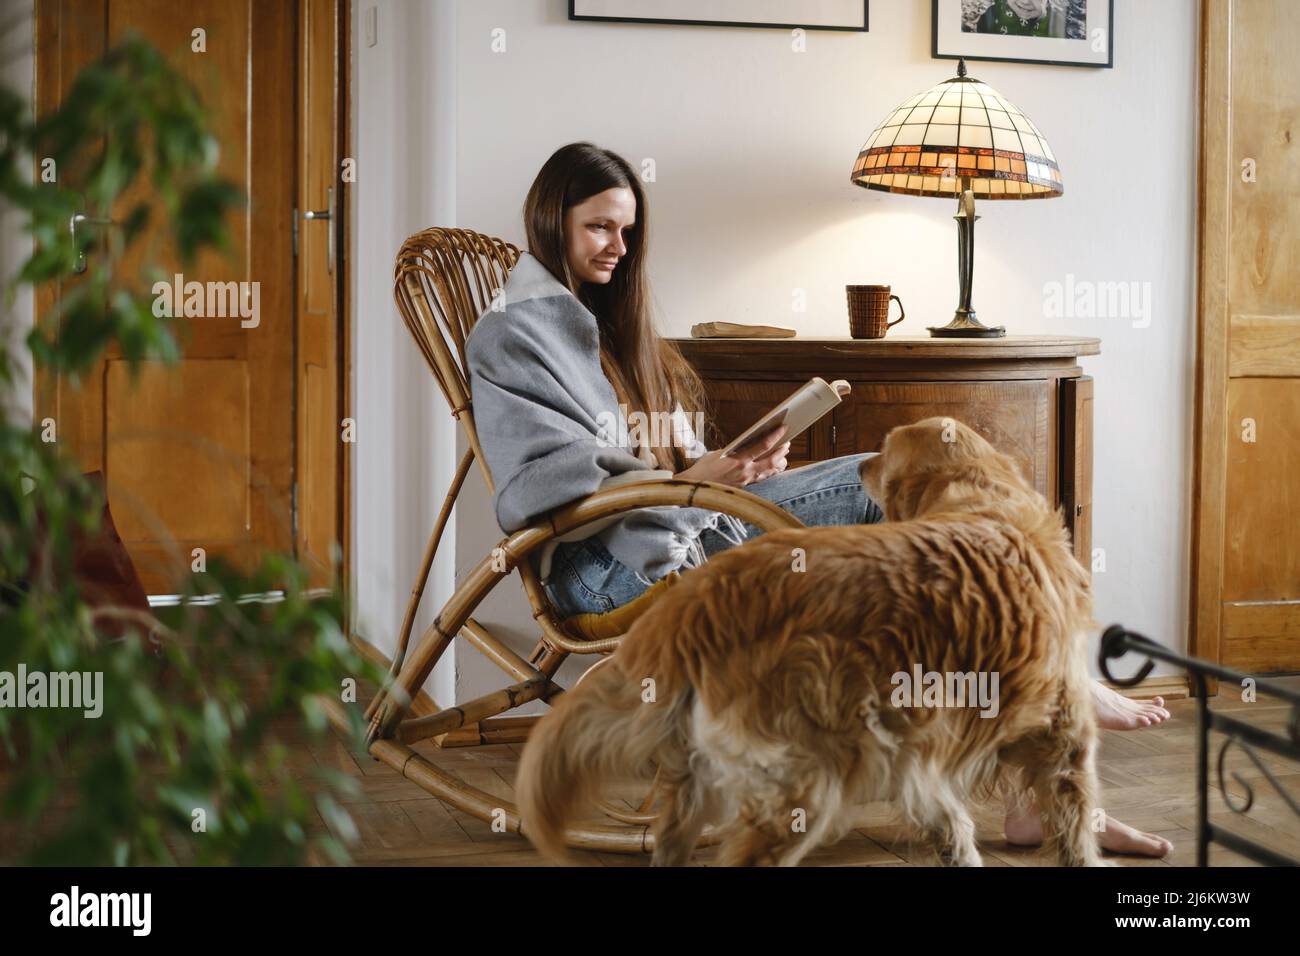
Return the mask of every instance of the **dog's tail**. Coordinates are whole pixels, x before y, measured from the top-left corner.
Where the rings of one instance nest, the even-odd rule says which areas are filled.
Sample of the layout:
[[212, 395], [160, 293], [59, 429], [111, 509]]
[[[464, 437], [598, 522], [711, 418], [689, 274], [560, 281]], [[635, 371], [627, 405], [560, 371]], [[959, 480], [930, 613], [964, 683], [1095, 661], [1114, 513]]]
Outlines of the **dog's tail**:
[[650, 759], [665, 746], [684, 746], [691, 699], [690, 687], [682, 680], [673, 694], [640, 676], [626, 673], [617, 655], [601, 665], [557, 701], [553, 709], [534, 725], [524, 748], [515, 783], [523, 833], [544, 855], [557, 860], [568, 859], [565, 832], [568, 822], [597, 798], [600, 786], [612, 778], [651, 779]]

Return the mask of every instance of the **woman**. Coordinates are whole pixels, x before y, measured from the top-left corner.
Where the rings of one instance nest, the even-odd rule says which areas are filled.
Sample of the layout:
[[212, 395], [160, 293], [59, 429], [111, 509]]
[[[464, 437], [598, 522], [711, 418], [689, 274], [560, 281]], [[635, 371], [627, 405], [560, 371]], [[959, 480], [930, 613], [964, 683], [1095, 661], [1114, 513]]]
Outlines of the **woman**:
[[[777, 504], [809, 526], [880, 522], [884, 514], [863, 488], [857, 472], [866, 454], [847, 455], [787, 471], [783, 429], [735, 457], [708, 450], [689, 426], [690, 411], [703, 408], [701, 382], [674, 347], [656, 334], [650, 316], [644, 270], [648, 231], [646, 203], [635, 172], [623, 158], [585, 142], [559, 148], [546, 162], [529, 191], [524, 210], [528, 249], [519, 259], [494, 307], [478, 319], [465, 347], [479, 440], [495, 482], [494, 506], [500, 527], [508, 533], [526, 526], [535, 516], [618, 483], [672, 475], [742, 487]], [[609, 610], [631, 600], [668, 572], [697, 566], [713, 554], [763, 532], [757, 527], [708, 509], [664, 506], [640, 509], [585, 528], [548, 547], [535, 563], [548, 595], [562, 614]], [[1103, 728], [1130, 729], [1167, 719], [1162, 700], [1131, 701], [1093, 682], [1098, 718]], [[1108, 818], [1100, 835], [1103, 848], [1162, 856], [1170, 843]], [[1008, 813], [1006, 827], [1011, 843], [1041, 842], [1041, 819], [1033, 807]], [[629, 429], [634, 412], [672, 418], [669, 429]]]
[[[654, 332], [644, 271], [648, 223], [644, 197], [636, 174], [622, 157], [584, 142], [560, 148], [545, 164], [529, 192], [524, 210], [528, 244], [503, 290], [504, 309], [480, 317], [466, 345], [476, 425], [497, 489], [494, 502], [501, 527], [508, 532], [524, 526], [537, 514], [626, 480], [674, 476], [744, 487], [794, 514], [807, 526], [883, 521], [881, 509], [867, 497], [857, 473], [864, 454], [851, 455], [787, 471], [783, 430], [731, 457], [708, 451], [689, 423], [703, 404], [701, 381], [676, 349]], [[582, 539], [561, 542], [538, 557], [538, 570], [549, 596], [563, 615], [610, 610], [634, 598], [670, 571], [698, 566], [712, 554], [762, 532], [758, 527], [705, 508], [646, 508], [577, 533]], [[650, 421], [671, 417], [671, 428], [628, 428], [638, 415]]]

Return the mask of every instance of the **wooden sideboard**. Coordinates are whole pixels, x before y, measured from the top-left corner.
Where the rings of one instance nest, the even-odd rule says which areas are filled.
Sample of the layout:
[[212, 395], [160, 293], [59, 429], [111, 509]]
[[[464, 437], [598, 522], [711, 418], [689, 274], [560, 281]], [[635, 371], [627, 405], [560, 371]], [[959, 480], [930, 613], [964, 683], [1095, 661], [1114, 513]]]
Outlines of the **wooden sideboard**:
[[875, 341], [845, 337], [799, 337], [783, 339], [673, 339], [704, 380], [719, 444], [729, 441], [811, 377], [849, 380], [853, 391], [838, 408], [792, 442], [789, 467], [847, 454], [877, 450], [891, 427], [933, 416], [950, 416], [971, 427], [1018, 462], [1027, 478], [1049, 501], [1062, 508], [1078, 558], [1086, 569], [1091, 566], [1091, 545], [1093, 380], [1083, 374], [1078, 358], [1100, 353], [1100, 339], [1062, 336], [1009, 336], [998, 339], [945, 339], [893, 336]]

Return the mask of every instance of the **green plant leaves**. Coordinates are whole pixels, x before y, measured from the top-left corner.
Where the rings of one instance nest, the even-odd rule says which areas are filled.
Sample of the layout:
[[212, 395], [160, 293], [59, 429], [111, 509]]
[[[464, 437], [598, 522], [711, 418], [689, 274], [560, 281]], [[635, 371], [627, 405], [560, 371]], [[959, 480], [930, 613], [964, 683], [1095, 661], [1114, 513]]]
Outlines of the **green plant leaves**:
[[[343, 636], [344, 607], [338, 595], [308, 596], [308, 573], [289, 556], [268, 555], [252, 574], [238, 573], [216, 561], [188, 581], [183, 605], [167, 615], [160, 639], [132, 623], [121, 637], [110, 638], [82, 600], [75, 582], [73, 540], [97, 525], [104, 503], [74, 462], [27, 424], [0, 419], [0, 671], [101, 675], [101, 715], [93, 718], [76, 708], [0, 709], [0, 742], [11, 763], [0, 786], [0, 828], [18, 827], [16, 841], [0, 841], [0, 862], [78, 865], [204, 864], [289, 865], [305, 862], [313, 851], [342, 864], [356, 827], [335, 794], [356, 794], [356, 783], [343, 774], [304, 764], [304, 741], [328, 730], [320, 699], [337, 696], [343, 678], [381, 683], [384, 677]], [[35, 362], [73, 381], [88, 374], [111, 345], [135, 371], [145, 361], [175, 361], [182, 354], [171, 319], [153, 314], [152, 279], [169, 274], [156, 247], [142, 248], [151, 220], [166, 224], [161, 245], [187, 263], [204, 252], [227, 248], [229, 218], [246, 202], [240, 188], [216, 175], [219, 145], [207, 129], [203, 108], [193, 87], [145, 42], [129, 36], [75, 78], [60, 108], [33, 122], [22, 94], [0, 86], [0, 200], [20, 211], [34, 247], [11, 287], [58, 283], [57, 308], [26, 339]], [[20, 381], [15, 355], [0, 348], [0, 384]], [[240, 596], [283, 588], [285, 600], [274, 604], [240, 603]], [[362, 747], [363, 723], [353, 713], [351, 747]], [[74, 240], [71, 218], [77, 213], [114, 224], [80, 223]], [[79, 254], [86, 255], [86, 272], [74, 273]], [[40, 176], [45, 165], [57, 172], [52, 182]]]

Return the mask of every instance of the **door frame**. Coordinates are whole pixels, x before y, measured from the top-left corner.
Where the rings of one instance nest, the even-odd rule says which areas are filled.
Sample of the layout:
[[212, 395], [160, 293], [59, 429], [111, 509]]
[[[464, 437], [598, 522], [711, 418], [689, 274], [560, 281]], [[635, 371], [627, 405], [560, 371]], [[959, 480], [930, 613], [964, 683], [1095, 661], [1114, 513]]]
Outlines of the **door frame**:
[[[1220, 663], [1222, 657], [1222, 571], [1225, 536], [1226, 442], [1226, 400], [1229, 315], [1227, 290], [1230, 217], [1230, 56], [1232, 0], [1202, 0], [1201, 110], [1198, 228], [1197, 350], [1195, 379], [1194, 478], [1192, 505], [1189, 655]], [[1209, 694], [1217, 693], [1217, 679], [1206, 682]], [[1189, 678], [1189, 693], [1196, 692]]]
[[[340, 221], [334, 225], [339, 256], [336, 313], [338, 317], [338, 385], [340, 429], [343, 419], [352, 418], [352, 299], [354, 282], [352, 273], [353, 253], [352, 245], [353, 197], [352, 183], [339, 180], [338, 187], [342, 194], [339, 201]], [[340, 442], [337, 514], [341, 559], [339, 583], [345, 603], [343, 631], [350, 639], [353, 629], [352, 596], [355, 590], [352, 563], [352, 449], [354, 442]], [[353, 141], [352, 68], [353, 0], [334, 0], [338, 19], [338, 39], [339, 61], [337, 65], [340, 157], [350, 158]]]

